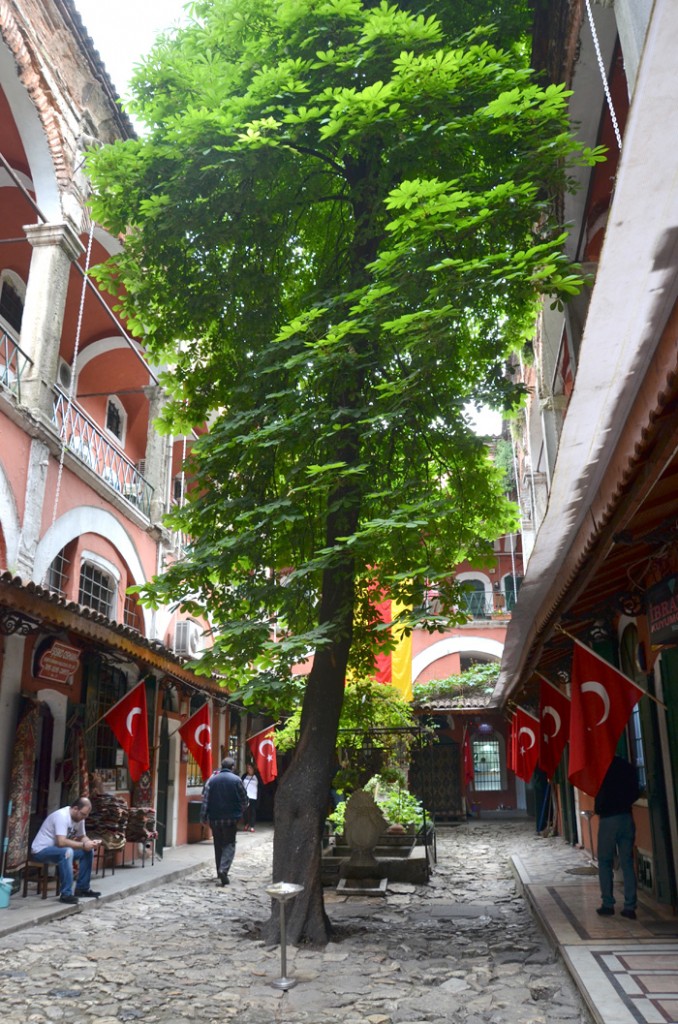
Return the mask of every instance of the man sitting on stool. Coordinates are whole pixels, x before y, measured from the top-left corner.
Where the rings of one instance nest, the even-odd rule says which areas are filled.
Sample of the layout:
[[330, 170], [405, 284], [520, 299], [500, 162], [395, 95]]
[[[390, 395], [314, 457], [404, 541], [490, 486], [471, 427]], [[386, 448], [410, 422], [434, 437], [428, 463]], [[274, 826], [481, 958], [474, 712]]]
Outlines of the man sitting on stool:
[[[87, 837], [85, 830], [85, 821], [91, 810], [91, 801], [82, 796], [71, 805], [53, 812], [47, 816], [35, 837], [31, 849], [31, 859], [43, 863], [53, 863], [57, 865], [60, 885], [60, 901], [67, 904], [77, 904], [80, 897], [98, 898], [101, 894], [90, 889], [90, 881], [93, 863], [93, 851], [101, 842]], [[73, 894], [73, 862], [78, 861], [78, 886]]]

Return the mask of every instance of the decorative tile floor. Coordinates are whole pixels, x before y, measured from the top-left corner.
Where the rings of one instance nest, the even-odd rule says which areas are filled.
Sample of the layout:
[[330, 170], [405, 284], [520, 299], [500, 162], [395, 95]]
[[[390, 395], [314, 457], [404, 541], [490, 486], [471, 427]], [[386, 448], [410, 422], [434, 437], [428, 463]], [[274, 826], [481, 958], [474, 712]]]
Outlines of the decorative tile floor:
[[617, 915], [602, 918], [595, 912], [600, 903], [597, 875], [594, 871], [563, 870], [563, 864], [551, 865], [551, 876], [548, 880], [540, 862], [515, 864], [516, 872], [535, 913], [565, 960], [595, 1020], [603, 1024], [678, 1024], [678, 919], [671, 910], [642, 896], [634, 922]]

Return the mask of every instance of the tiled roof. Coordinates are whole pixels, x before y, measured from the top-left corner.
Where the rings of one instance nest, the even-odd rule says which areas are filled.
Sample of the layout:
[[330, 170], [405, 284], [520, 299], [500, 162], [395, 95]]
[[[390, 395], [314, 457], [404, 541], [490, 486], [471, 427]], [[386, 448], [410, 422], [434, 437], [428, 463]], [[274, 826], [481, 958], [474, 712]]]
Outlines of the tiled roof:
[[4, 608], [10, 613], [14, 612], [23, 622], [69, 629], [76, 635], [103, 645], [108, 645], [203, 690], [226, 692], [218, 684], [216, 677], [197, 677], [185, 664], [188, 659], [179, 657], [161, 641], [148, 639], [139, 630], [111, 619], [90, 608], [68, 600], [32, 581], [26, 581], [6, 570], [0, 574], [0, 608]]
[[421, 700], [413, 699], [416, 707], [428, 711], [442, 711], [446, 712], [484, 710], [490, 705], [491, 694], [467, 696], [461, 695], [431, 697]]

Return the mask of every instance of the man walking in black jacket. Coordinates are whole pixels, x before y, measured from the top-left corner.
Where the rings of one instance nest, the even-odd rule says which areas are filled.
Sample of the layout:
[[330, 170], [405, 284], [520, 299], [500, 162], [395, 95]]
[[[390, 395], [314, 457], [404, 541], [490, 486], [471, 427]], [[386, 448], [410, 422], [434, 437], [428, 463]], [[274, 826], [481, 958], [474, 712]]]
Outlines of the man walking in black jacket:
[[217, 872], [223, 886], [229, 884], [229, 872], [235, 855], [237, 823], [244, 814], [248, 804], [247, 797], [241, 780], [233, 770], [236, 761], [231, 757], [226, 757], [222, 762], [220, 771], [209, 779], [204, 788], [200, 819], [203, 824], [209, 823], [213, 836]]

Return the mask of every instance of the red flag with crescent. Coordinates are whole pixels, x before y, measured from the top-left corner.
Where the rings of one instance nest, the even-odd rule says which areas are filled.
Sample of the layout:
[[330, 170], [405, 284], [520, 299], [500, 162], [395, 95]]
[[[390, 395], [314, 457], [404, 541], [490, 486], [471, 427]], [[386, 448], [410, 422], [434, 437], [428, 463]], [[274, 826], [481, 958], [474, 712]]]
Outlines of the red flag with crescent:
[[211, 777], [213, 770], [213, 762], [211, 738], [211, 730], [209, 712], [209, 704], [206, 703], [196, 712], [177, 730], [200, 768], [204, 784]]
[[142, 680], [138, 685], [112, 707], [103, 717], [113, 732], [118, 742], [127, 755], [131, 780], [137, 782], [143, 773], [149, 769], [150, 765], [148, 738], [148, 721], [145, 684]]
[[506, 759], [507, 763], [507, 768], [511, 771], [515, 772], [516, 760], [515, 756], [516, 752], [515, 718], [515, 717], [515, 715], [510, 721], [509, 727], [508, 750]]
[[468, 729], [465, 728], [463, 742], [463, 757], [464, 779], [465, 785], [467, 788], [474, 779], [474, 767], [472, 745]]
[[519, 706], [513, 719], [515, 741], [514, 752], [514, 771], [517, 776], [527, 782], [531, 779], [537, 764], [539, 753], [539, 720]]
[[570, 699], [546, 679], [541, 676], [539, 713], [540, 729], [539, 752], [539, 766], [545, 773], [549, 781], [552, 779], [559, 764], [570, 733]]
[[644, 693], [643, 689], [585, 646], [575, 642], [573, 654], [569, 773], [569, 778], [573, 785], [591, 796], [596, 795], [615, 753], [616, 747], [634, 707]]
[[264, 784], [271, 782], [277, 777], [277, 757], [274, 739], [275, 734], [274, 727], [250, 738], [247, 743], [255, 763], [256, 769]]

